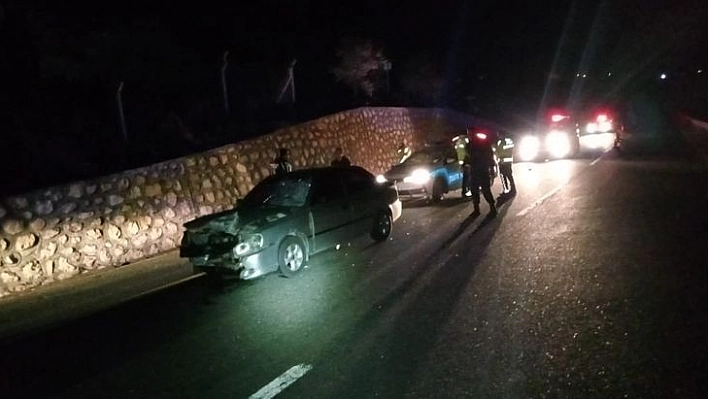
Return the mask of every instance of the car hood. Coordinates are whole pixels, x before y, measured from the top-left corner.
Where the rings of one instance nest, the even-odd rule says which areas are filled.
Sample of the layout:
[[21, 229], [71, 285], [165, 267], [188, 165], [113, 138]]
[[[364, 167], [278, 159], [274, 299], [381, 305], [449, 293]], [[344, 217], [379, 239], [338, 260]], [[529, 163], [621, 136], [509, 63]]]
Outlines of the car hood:
[[432, 165], [419, 164], [405, 163], [392, 166], [384, 175], [386, 179], [391, 180], [401, 180], [406, 177], [412, 174], [415, 170], [419, 169], [423, 169], [432, 170]]
[[291, 216], [294, 212], [294, 208], [288, 207], [262, 207], [256, 208], [234, 209], [201, 217], [189, 222], [184, 225], [187, 230], [194, 231], [207, 230], [222, 231], [234, 235], [240, 232], [253, 232], [261, 230], [271, 225]]

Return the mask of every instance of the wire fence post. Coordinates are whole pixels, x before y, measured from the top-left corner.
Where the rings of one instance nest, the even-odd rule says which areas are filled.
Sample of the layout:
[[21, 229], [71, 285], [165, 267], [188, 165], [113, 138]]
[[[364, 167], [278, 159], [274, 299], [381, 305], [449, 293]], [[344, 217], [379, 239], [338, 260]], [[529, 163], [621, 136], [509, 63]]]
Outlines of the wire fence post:
[[223, 55], [223, 62], [221, 70], [221, 76], [223, 95], [223, 102], [224, 108], [227, 113], [230, 113], [230, 110], [228, 96], [227, 82], [226, 73], [228, 66], [228, 59], [229, 51], [225, 51]]
[[121, 131], [124, 143], [128, 143], [128, 137], [122, 100], [122, 92], [124, 85], [123, 80], [119, 84], [116, 94], [116, 99], [118, 108], [121, 127]]

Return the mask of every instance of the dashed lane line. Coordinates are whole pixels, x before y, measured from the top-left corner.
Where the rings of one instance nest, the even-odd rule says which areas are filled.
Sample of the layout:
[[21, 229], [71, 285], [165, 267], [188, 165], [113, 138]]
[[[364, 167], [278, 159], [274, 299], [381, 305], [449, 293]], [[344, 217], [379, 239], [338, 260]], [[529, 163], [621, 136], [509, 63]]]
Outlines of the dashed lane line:
[[249, 399], [269, 399], [274, 397], [307, 373], [314, 367], [308, 364], [300, 364], [292, 367], [255, 393], [250, 396]]
[[[562, 187], [569, 182], [565, 182], [544, 195], [529, 206], [519, 212], [516, 216], [519, 217], [524, 216], [529, 213], [529, 212], [559, 191]], [[599, 162], [602, 158], [602, 155], [601, 155], [590, 163], [590, 166], [592, 166]]]
[[544, 195], [533, 203], [515, 215], [519, 217], [525, 216], [527, 214], [536, 207], [543, 203], [547, 199], [549, 198], [561, 189], [567, 183], [563, 183], [549, 192]]

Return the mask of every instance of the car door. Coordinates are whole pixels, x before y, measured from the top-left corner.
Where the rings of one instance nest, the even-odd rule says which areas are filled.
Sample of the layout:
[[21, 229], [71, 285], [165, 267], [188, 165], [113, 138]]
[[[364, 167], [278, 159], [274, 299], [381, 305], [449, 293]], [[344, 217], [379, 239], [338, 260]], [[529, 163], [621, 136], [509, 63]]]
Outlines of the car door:
[[375, 177], [365, 170], [357, 167], [353, 167], [342, 170], [345, 188], [352, 211], [352, 218], [351, 236], [357, 236], [371, 231], [373, 224], [373, 218], [377, 211], [383, 208], [384, 204], [383, 198], [377, 188]]
[[352, 219], [352, 209], [346, 195], [341, 175], [337, 169], [325, 169], [315, 177], [310, 202], [310, 208], [314, 233], [313, 252], [317, 252], [340, 243], [348, 230]]
[[458, 159], [458, 155], [454, 148], [450, 148], [445, 154], [445, 158], [444, 163], [447, 174], [448, 184], [448, 189], [453, 190], [461, 188], [462, 184], [463, 174], [461, 166]]

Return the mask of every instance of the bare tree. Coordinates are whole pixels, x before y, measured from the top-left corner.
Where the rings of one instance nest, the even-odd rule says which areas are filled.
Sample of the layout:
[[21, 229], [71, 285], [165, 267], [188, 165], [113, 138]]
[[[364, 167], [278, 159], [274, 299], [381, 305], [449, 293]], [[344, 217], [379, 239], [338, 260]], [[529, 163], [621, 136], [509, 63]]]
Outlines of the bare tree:
[[383, 66], [385, 59], [382, 49], [374, 45], [371, 40], [357, 39], [346, 38], [342, 41], [336, 51], [337, 62], [331, 69], [331, 73], [335, 76], [336, 80], [341, 82], [353, 90], [355, 95], [362, 93], [370, 98], [373, 97], [381, 82], [381, 77], [384, 72]]

